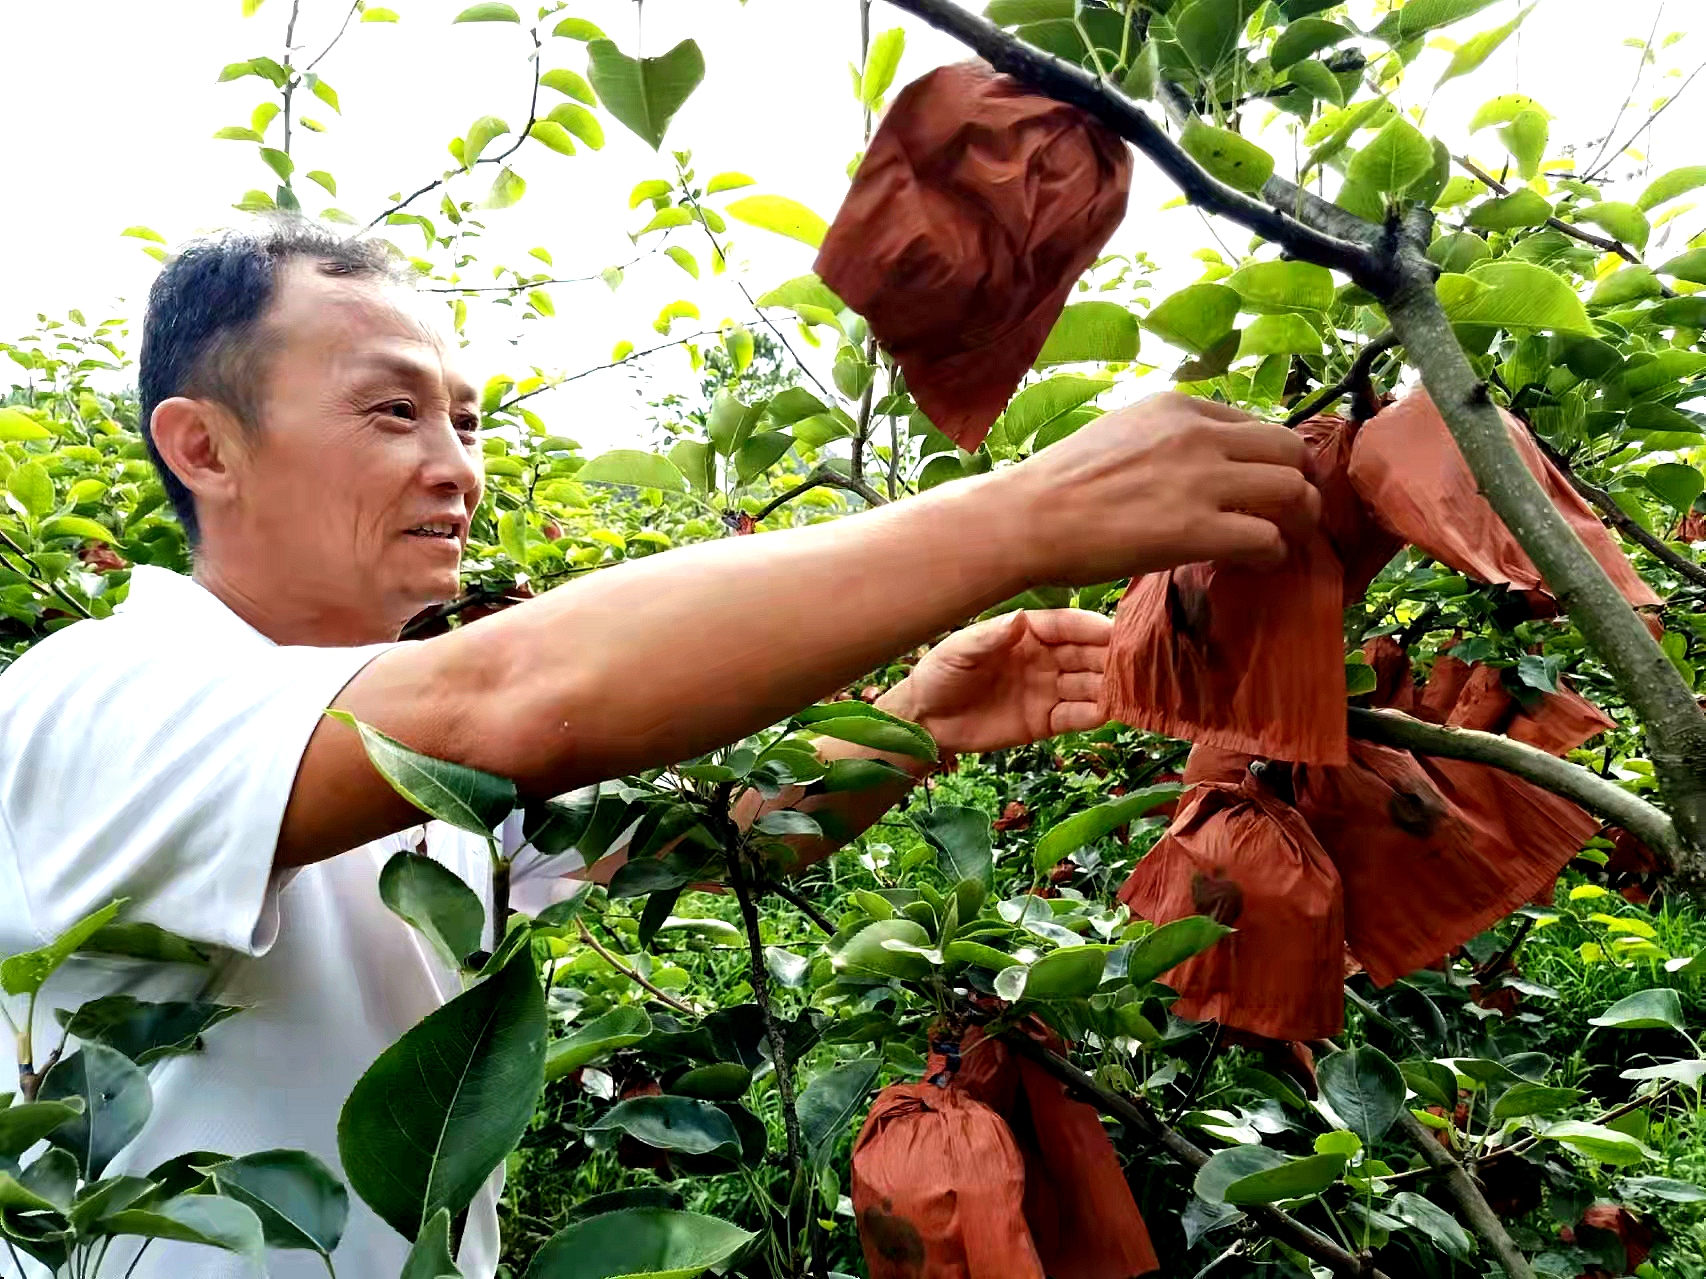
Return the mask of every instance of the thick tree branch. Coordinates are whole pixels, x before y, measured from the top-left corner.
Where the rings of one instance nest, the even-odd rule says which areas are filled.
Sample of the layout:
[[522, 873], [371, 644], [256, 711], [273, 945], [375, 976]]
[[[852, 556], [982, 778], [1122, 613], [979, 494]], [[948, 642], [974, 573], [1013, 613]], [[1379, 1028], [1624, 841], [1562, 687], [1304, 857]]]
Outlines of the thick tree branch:
[[1631, 541], [1641, 546], [1666, 566], [1697, 585], [1706, 586], [1706, 568], [1682, 554], [1651, 533], [1618, 504], [1610, 493], [1580, 477], [1566, 458], [1543, 439], [1536, 435], [1536, 443], [1583, 498], [1600, 511], [1609, 523]]
[[[1194, 1171], [1208, 1162], [1207, 1154], [1159, 1119], [1146, 1105], [1102, 1088], [1092, 1077], [1020, 1032], [1003, 1036], [1010, 1048], [1034, 1061], [1100, 1111], [1114, 1117]], [[1244, 1209], [1262, 1231], [1327, 1267], [1337, 1276], [1387, 1279], [1366, 1257], [1358, 1257], [1283, 1211], [1269, 1206], [1249, 1206]]]
[[[1210, 175], [1134, 101], [1082, 69], [1023, 42], [950, 0], [889, 0], [892, 5], [914, 15], [967, 45], [994, 67], [1055, 98], [1085, 110], [1148, 156], [1183, 192], [1190, 202], [1206, 210], [1228, 217], [1266, 239], [1282, 245], [1297, 256], [1344, 273], [1361, 286], [1377, 293], [1391, 284], [1382, 274], [1380, 257], [1365, 244], [1312, 228], [1280, 208], [1265, 204]], [[1280, 194], [1303, 195], [1294, 186]], [[1341, 218], [1356, 220], [1342, 209], [1337, 211]]]
[[1397, 1120], [1400, 1131], [1429, 1167], [1444, 1174], [1444, 1183], [1476, 1234], [1485, 1242], [1510, 1279], [1535, 1279], [1535, 1273], [1524, 1255], [1514, 1242], [1461, 1162], [1435, 1140], [1433, 1134], [1406, 1108], [1401, 1108]]
[[1375, 398], [1364, 388], [1370, 381], [1374, 362], [1398, 343], [1395, 334], [1388, 330], [1363, 347], [1341, 380], [1323, 389], [1292, 412], [1285, 421], [1286, 426], [1295, 428], [1324, 410], [1348, 393], [1355, 393], [1354, 413], [1358, 421], [1365, 420], [1378, 410], [1378, 403], [1369, 403]]
[[[1616, 239], [1595, 234], [1555, 217], [1549, 217], [1545, 225], [1569, 237], [1606, 252], [1615, 252], [1629, 263], [1639, 263], [1641, 259], [1639, 253]], [[1466, 157], [1453, 155], [1453, 161], [1499, 196], [1509, 195], [1509, 188]]]
[[1349, 728], [1352, 736], [1409, 751], [1488, 765], [1507, 771], [1551, 792], [1572, 800], [1597, 816], [1623, 827], [1674, 868], [1678, 855], [1677, 835], [1671, 820], [1661, 810], [1593, 772], [1527, 744], [1497, 734], [1430, 724], [1395, 711], [1354, 708], [1349, 709]]

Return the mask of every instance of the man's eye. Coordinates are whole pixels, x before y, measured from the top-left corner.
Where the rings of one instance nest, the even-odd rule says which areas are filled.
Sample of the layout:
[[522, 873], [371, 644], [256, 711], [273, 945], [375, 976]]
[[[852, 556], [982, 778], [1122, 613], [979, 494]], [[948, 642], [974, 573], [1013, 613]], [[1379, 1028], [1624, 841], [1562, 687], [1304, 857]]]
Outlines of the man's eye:
[[472, 436], [477, 433], [479, 425], [478, 420], [471, 416], [456, 419], [455, 427], [458, 432], [465, 435]]
[[413, 420], [416, 416], [415, 407], [411, 402], [404, 400], [398, 400], [383, 405], [379, 411], [383, 414], [406, 420]]

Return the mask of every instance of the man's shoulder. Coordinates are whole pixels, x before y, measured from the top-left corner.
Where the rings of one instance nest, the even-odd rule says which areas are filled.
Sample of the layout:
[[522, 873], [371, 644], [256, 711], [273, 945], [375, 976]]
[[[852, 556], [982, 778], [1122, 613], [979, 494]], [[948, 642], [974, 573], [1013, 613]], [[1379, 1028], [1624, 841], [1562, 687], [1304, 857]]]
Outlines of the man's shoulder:
[[146, 649], [133, 643], [138, 628], [120, 611], [106, 618], [77, 621], [55, 632], [26, 651], [0, 672], [0, 702], [6, 701], [59, 675], [77, 673], [95, 674], [99, 670], [143, 662], [149, 657]]

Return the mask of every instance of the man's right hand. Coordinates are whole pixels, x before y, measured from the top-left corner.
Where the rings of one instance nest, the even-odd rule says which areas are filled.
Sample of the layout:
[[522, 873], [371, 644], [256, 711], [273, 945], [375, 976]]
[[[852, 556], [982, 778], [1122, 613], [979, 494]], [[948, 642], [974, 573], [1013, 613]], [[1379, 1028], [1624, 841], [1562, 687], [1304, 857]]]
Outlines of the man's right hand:
[[1295, 432], [1259, 421], [1227, 405], [1166, 392], [1101, 417], [1017, 467], [989, 476], [990, 488], [1003, 490], [997, 505], [1015, 512], [1009, 532], [1034, 584], [1093, 584], [1203, 560], [1277, 564], [1286, 557], [1286, 543], [1307, 540], [1319, 519], [1320, 495], [1307, 478], [1308, 450]]

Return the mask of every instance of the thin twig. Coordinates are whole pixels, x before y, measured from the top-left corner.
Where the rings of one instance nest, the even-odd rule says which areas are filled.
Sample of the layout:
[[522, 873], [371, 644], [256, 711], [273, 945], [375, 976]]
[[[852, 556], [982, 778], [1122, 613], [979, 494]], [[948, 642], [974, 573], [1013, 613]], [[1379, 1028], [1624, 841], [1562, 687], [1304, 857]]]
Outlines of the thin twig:
[[622, 357], [581, 371], [550, 382], [531, 391], [513, 396], [498, 405], [497, 411], [509, 408], [530, 398], [600, 372], [624, 366], [656, 353], [685, 345], [703, 338], [714, 335], [715, 330], [703, 330], [693, 334], [648, 348], [630, 352]]
[[1606, 158], [1603, 165], [1584, 177], [1584, 181], [1592, 181], [1619, 156], [1623, 154], [1665, 111], [1679, 99], [1701, 73], [1706, 70], [1706, 62], [1692, 72], [1674, 94], [1648, 116], [1647, 120], [1628, 137], [1625, 142]]
[[1706, 568], [1682, 554], [1651, 533], [1618, 504], [1609, 492], [1589, 482], [1576, 473], [1568, 459], [1540, 436], [1534, 435], [1535, 442], [1583, 498], [1601, 512], [1608, 522], [1631, 541], [1639, 545], [1666, 566], [1697, 585], [1706, 586]]
[[1510, 941], [1498, 955], [1474, 971], [1474, 981], [1481, 983], [1500, 974], [1506, 965], [1510, 963], [1532, 930], [1535, 922], [1532, 916], [1525, 916], [1518, 925]]
[[[420, 288], [419, 292], [436, 293], [475, 294], [494, 293], [515, 293], [541, 287], [599, 282], [604, 280], [603, 272], [579, 277], [544, 278], [516, 284], [485, 286], [444, 285]], [[624, 272], [655, 254], [655, 247], [614, 268]]]
[[886, 499], [864, 482], [841, 474], [825, 464], [818, 467], [809, 473], [804, 481], [774, 498], [753, 516], [755, 523], [761, 522], [778, 509], [814, 488], [830, 487], [857, 494], [871, 507], [886, 505]]
[[622, 961], [592, 935], [583, 921], [576, 919], [581, 941], [590, 947], [615, 969], [648, 991], [662, 1002], [678, 1011], [691, 1016], [698, 1016], [693, 1008], [669, 995]]
[[1664, 11], [1664, 5], [1660, 3], [1647, 41], [1641, 48], [1634, 79], [1610, 127], [1600, 144], [1599, 148], [1584, 174], [1584, 181], [1591, 180], [1591, 175], [1606, 155], [1606, 151], [1623, 120], [1639, 89]]
[[355, 14], [363, 8], [363, 0], [354, 0], [343, 21], [337, 33], [324, 49], [304, 67], [304, 73], [311, 72], [333, 49], [341, 40]]
[[[1284, 425], [1294, 428], [1318, 414], [1348, 392], [1358, 389], [1370, 379], [1373, 365], [1378, 358], [1397, 344], [1396, 334], [1388, 330], [1363, 347], [1341, 380], [1324, 388], [1288, 416]], [[1367, 405], [1359, 405], [1359, 411]]]
[[762, 882], [758, 887], [763, 891], [774, 892], [808, 917], [812, 923], [827, 935], [833, 936], [837, 929], [806, 899], [791, 887], [772, 879]]
[[[1548, 217], [1545, 225], [1569, 237], [1606, 252], [1616, 253], [1628, 262], [1638, 264], [1641, 260], [1640, 254], [1617, 239], [1595, 234], [1555, 217]], [[1466, 157], [1454, 155], [1452, 160], [1499, 196], [1509, 195], [1509, 188]]]
[[42, 581], [32, 583], [57, 598], [70, 609], [85, 619], [92, 619], [93, 615], [87, 608], [68, 595], [55, 583], [47, 579], [47, 575], [37, 562], [3, 530], [0, 530], [0, 542], [20, 558], [37, 574], [41, 576]]

